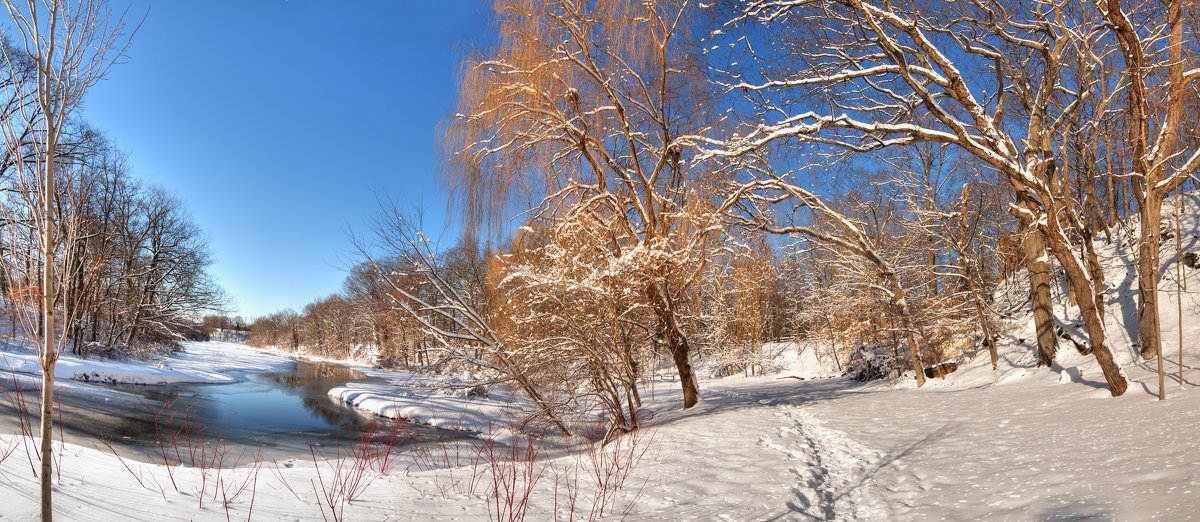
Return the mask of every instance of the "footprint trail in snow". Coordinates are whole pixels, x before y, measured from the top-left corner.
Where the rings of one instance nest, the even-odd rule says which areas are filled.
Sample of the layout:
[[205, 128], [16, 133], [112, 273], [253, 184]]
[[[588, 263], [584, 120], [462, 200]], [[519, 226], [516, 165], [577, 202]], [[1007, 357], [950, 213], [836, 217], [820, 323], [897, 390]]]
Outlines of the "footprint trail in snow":
[[790, 468], [797, 480], [791, 488], [795, 497], [787, 503], [792, 511], [817, 520], [839, 520], [870, 519], [880, 511], [869, 493], [871, 476], [885, 455], [858, 443], [842, 432], [826, 428], [820, 420], [798, 407], [785, 407], [777, 415], [787, 422], [779, 428], [777, 438], [761, 437], [757, 444], [777, 451], [797, 462]]

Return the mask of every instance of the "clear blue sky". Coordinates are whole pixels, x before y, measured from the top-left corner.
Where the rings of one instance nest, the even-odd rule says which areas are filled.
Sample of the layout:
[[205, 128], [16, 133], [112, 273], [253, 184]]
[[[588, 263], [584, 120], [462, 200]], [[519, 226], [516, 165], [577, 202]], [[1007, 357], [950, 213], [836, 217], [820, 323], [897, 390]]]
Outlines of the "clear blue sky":
[[[134, 19], [149, 11], [123, 62], [89, 93], [83, 116], [130, 155], [136, 176], [177, 194], [209, 236], [216, 260], [211, 271], [235, 299], [236, 312], [251, 318], [306, 303], [340, 289], [350, 245], [345, 232], [375, 212], [377, 194], [426, 207], [426, 221], [440, 221], [446, 209], [446, 195], [435, 175], [435, 136], [437, 123], [452, 110], [456, 78], [465, 50], [490, 43], [489, 3], [476, 0], [252, 0], [158, 1], [134, 0], [129, 13]], [[115, 10], [127, 4], [122, 0], [109, 0]]]

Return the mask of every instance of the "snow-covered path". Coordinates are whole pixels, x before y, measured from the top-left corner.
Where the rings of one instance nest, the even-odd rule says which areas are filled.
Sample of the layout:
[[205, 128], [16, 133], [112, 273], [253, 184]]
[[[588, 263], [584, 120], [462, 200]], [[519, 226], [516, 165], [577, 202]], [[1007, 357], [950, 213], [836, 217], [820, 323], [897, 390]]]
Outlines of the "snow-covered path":
[[1111, 398], [1106, 390], [1078, 383], [1058, 385], [1055, 374], [1044, 368], [1025, 377], [998, 384], [954, 385], [916, 390], [910, 386], [858, 385], [842, 381], [773, 381], [768, 378], [711, 382], [705, 390], [708, 398], [693, 412], [666, 414], [662, 431], [670, 433], [655, 460], [644, 469], [648, 480], [643, 499], [634, 512], [637, 518], [768, 520], [1017, 520], [1144, 519], [1189, 520], [1200, 516], [1200, 452], [1193, 433], [1200, 420], [1200, 394], [1190, 385], [1161, 403], [1140, 384], [1123, 397]]
[[778, 444], [779, 424], [784, 423], [783, 413], [799, 404], [835, 393], [848, 385], [843, 381], [808, 382], [802, 392], [793, 379], [787, 382], [764, 380], [739, 383], [731, 381], [714, 384], [703, 390], [705, 400], [688, 412], [662, 412], [655, 420], [660, 426], [652, 456], [639, 471], [647, 485], [635, 512], [638, 518], [701, 520], [718, 518], [730, 520], [769, 519], [788, 514], [797, 476], [796, 466], [804, 463], [787, 453], [789, 449]]
[[[1180, 521], [1200, 515], [1200, 456], [1193, 432], [1200, 422], [1200, 394], [1191, 388], [1162, 403], [1139, 388], [1120, 398], [1109, 397], [1106, 390], [1048, 384], [1044, 378], [987, 387], [952, 391], [883, 391], [866, 396], [850, 395], [804, 408], [807, 414], [823, 420], [827, 429], [850, 434], [857, 443], [881, 453], [870, 465], [871, 475], [862, 481], [873, 501], [867, 514], [895, 519], [999, 520], [1008, 519], [1066, 520], [1102, 518], [1120, 520], [1160, 518]], [[838, 518], [851, 518], [852, 513], [837, 510]]]

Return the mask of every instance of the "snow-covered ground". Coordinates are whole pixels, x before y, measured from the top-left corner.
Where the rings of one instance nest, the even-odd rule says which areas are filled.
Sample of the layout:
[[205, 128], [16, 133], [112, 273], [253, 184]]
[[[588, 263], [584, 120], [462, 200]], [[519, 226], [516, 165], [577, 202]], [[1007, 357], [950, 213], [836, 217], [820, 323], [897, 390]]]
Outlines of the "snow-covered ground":
[[[918, 391], [906, 382], [859, 384], [840, 379], [797, 380], [760, 377], [704, 381], [702, 403], [689, 411], [677, 411], [678, 392], [659, 382], [652, 407], [657, 411], [648, 449], [611, 504], [618, 514], [636, 497], [628, 518], [637, 520], [882, 519], [923, 520], [1187, 519], [1200, 511], [1200, 455], [1191, 436], [1200, 415], [1200, 394], [1190, 382], [1161, 403], [1139, 382], [1125, 397], [1111, 398], [1096, 380], [1063, 384], [1051, 369], [1029, 370], [1024, 377], [992, 381], [989, 371], [966, 369], [958, 382], [951, 379]], [[70, 445], [63, 452], [55, 502], [60, 518], [69, 520], [126, 519], [197, 520], [226, 518], [219, 486], [229, 492], [257, 477], [257, 483], [228, 505], [233, 518], [322, 520], [321, 494], [336, 475], [334, 459], [304, 457], [223, 471], [165, 467], [127, 461], [93, 450]], [[354, 501], [345, 505], [345, 519], [488, 519], [489, 468], [467, 444], [455, 469], [428, 469], [441, 450], [401, 456]], [[535, 464], [542, 472], [529, 499], [529, 519], [550, 519], [557, 506], [557, 518], [566, 518], [563, 470], [583, 469], [576, 515], [585, 518], [590, 509], [589, 456], [556, 454]], [[0, 519], [26, 520], [36, 515], [37, 485], [20, 439], [0, 438], [0, 450], [15, 450], [0, 466]], [[1132, 367], [1131, 376], [1151, 377], [1148, 369]], [[473, 494], [466, 487], [472, 476], [481, 482]]]
[[[214, 342], [210, 343], [184, 343], [184, 351], [153, 361], [81, 359], [69, 353], [62, 354], [55, 366], [55, 379], [69, 379], [92, 382], [141, 384], [150, 385], [180, 383], [232, 383], [234, 379], [225, 374], [232, 370], [273, 371], [286, 364], [287, 360], [264, 353], [246, 349], [244, 345], [229, 343]], [[42, 375], [36, 354], [32, 348], [10, 341], [0, 346], [0, 372], [5, 373], [12, 371], [34, 375]]]
[[[1162, 316], [1168, 378], [1168, 401], [1157, 401], [1156, 364], [1138, 360], [1132, 345], [1135, 315], [1126, 248], [1106, 247], [1110, 346], [1131, 384], [1125, 396], [1112, 398], [1093, 359], [1064, 344], [1053, 368], [1035, 368], [1028, 314], [1015, 316], [1001, 326], [1000, 368], [994, 372], [982, 351], [945, 379], [934, 379], [918, 390], [910, 376], [893, 382], [855, 383], [836, 377], [796, 345], [773, 345], [775, 375], [701, 380], [702, 403], [682, 412], [678, 388], [671, 382], [655, 381], [644, 395], [655, 414], [640, 437], [602, 449], [547, 449], [546, 457], [528, 465], [478, 456], [490, 446], [479, 439], [447, 445], [435, 444], [399, 456], [351, 502], [329, 499], [330, 484], [345, 477], [352, 461], [308, 456], [217, 471], [131, 462], [91, 449], [68, 445], [62, 450], [55, 502], [61, 520], [211, 520], [233, 518], [308, 520], [332, 519], [330, 504], [346, 520], [476, 520], [498, 515], [492, 478], [528, 469], [535, 478], [527, 503], [530, 520], [568, 519], [573, 495], [575, 518], [588, 518], [596, 498], [594, 470], [603, 478], [619, 476], [629, 461], [636, 461], [620, 490], [601, 499], [607, 515], [638, 520], [894, 520], [1187, 520], [1200, 517], [1200, 451], [1191, 433], [1200, 422], [1200, 346], [1184, 346], [1184, 383], [1176, 382], [1178, 325], [1186, 341], [1200, 337], [1200, 271], [1190, 270], [1181, 318], [1174, 308], [1174, 281], [1164, 280]], [[413, 374], [362, 368], [387, 383], [347, 385], [330, 391], [334, 396], [375, 412], [479, 429], [505, 425], [505, 398], [482, 399], [432, 392]], [[37, 487], [25, 439], [5, 435], [0, 443], [0, 520], [28, 520], [37, 514]], [[288, 359], [235, 344], [190, 345], [188, 353], [160, 362], [173, 371], [218, 380], [223, 368], [273, 368]], [[118, 363], [102, 373], [152, 380], [137, 363]], [[1192, 213], [1186, 220], [1185, 249], [1195, 249], [1200, 230]], [[1067, 328], [1078, 321], [1061, 304], [1055, 308]], [[515, 473], [518, 498], [531, 480]], [[220, 500], [250, 483], [227, 507]]]

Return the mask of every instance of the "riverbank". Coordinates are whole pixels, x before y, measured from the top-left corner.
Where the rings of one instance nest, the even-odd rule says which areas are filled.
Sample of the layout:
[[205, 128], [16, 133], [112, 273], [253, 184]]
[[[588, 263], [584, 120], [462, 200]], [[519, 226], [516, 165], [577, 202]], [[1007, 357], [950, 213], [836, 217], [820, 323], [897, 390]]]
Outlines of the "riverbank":
[[[241, 344], [216, 342], [184, 342], [182, 351], [151, 361], [127, 360], [83, 359], [69, 353], [63, 353], [55, 366], [55, 378], [98, 383], [156, 385], [186, 383], [202, 383], [225, 384], [236, 382], [235, 378], [228, 375], [230, 371], [273, 371], [285, 364], [288, 359], [249, 349]], [[8, 339], [0, 345], [0, 373], [16, 372], [40, 377], [41, 371], [36, 352], [21, 339]]]
[[[329, 388], [350, 382], [376, 385], [386, 382], [340, 364], [292, 359], [282, 355], [258, 351], [237, 343], [186, 343], [186, 351], [153, 361], [83, 361], [64, 359], [100, 374], [115, 376], [107, 381], [60, 379], [56, 381], [57, 408], [56, 437], [71, 444], [114, 452], [126, 458], [148, 462], [164, 462], [162, 443], [201, 434], [208, 444], [219, 444], [223, 450], [235, 453], [262, 449], [268, 458], [291, 458], [308, 454], [312, 444], [322, 447], [349, 447], [358, 437], [386, 430], [396, 425], [328, 395]], [[0, 375], [0, 434], [27, 434], [38, 425], [39, 375], [11, 371]], [[157, 382], [152, 377], [165, 369], [196, 378]], [[422, 435], [429, 436], [432, 428], [409, 426]]]
[[[316, 359], [273, 350], [256, 350], [243, 344], [222, 342], [184, 342], [181, 351], [150, 361], [81, 359], [69, 353], [63, 354], [56, 365], [55, 373], [60, 387], [74, 395], [87, 395], [79, 401], [79, 410], [86, 410], [84, 402], [129, 402], [157, 398], [143, 393], [130, 396], [128, 387], [111, 385], [143, 385], [170, 390], [174, 385], [191, 384], [229, 385], [247, 381], [246, 375], [284, 372], [297, 361], [327, 362], [355, 369], [370, 378], [345, 383], [328, 390], [329, 399], [355, 408], [367, 416], [375, 415], [388, 419], [402, 419], [444, 429], [463, 430], [507, 440], [514, 435], [506, 428], [523, 402], [503, 387], [494, 387], [489, 397], [468, 393], [472, 379], [469, 375], [428, 376], [405, 371], [373, 368], [357, 361]], [[7, 375], [8, 390], [37, 388], [41, 370], [33, 349], [10, 341], [0, 346], [0, 375]], [[149, 406], [132, 405], [128, 408], [161, 407], [152, 399]], [[19, 433], [9, 422], [8, 432]], [[0, 421], [0, 431], [6, 424]]]

